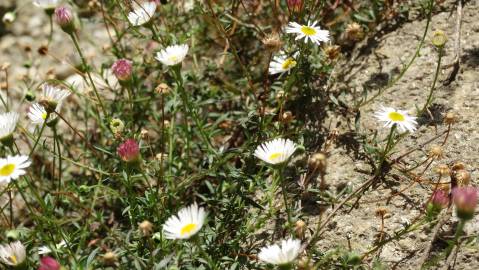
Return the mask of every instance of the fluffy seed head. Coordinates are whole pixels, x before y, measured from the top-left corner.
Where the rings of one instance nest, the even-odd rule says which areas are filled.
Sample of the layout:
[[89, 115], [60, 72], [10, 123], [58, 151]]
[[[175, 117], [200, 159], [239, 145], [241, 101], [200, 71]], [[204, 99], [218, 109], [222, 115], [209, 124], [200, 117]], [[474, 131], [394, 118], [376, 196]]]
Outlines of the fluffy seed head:
[[108, 251], [102, 256], [103, 262], [106, 265], [110, 266], [114, 266], [118, 260], [118, 256], [113, 252], [112, 251]]
[[453, 112], [447, 112], [444, 116], [443, 120], [445, 124], [450, 125], [451, 125], [457, 122], [457, 117], [455, 113]]
[[454, 172], [455, 177], [457, 181], [458, 186], [467, 186], [470, 184], [471, 176], [471, 174], [466, 170], [462, 169]]
[[165, 95], [169, 93], [171, 90], [171, 88], [165, 83], [160, 83], [155, 89], [155, 91], [159, 94], [165, 94]]
[[139, 224], [139, 229], [143, 236], [150, 236], [153, 231], [153, 224], [147, 220], [145, 220]]
[[441, 165], [436, 166], [435, 171], [439, 176], [449, 176], [451, 173], [451, 171], [448, 165], [444, 164], [439, 164]]
[[266, 49], [272, 52], [275, 52], [279, 51], [283, 44], [280, 37], [278, 33], [274, 32], [265, 36], [262, 40], [262, 42]]
[[306, 223], [302, 220], [298, 220], [297, 222], [296, 220], [294, 231], [297, 238], [302, 239], [304, 238], [307, 227]]
[[321, 153], [314, 153], [310, 158], [308, 162], [308, 164], [311, 170], [317, 170], [322, 173], [324, 173], [326, 172], [327, 164], [327, 158], [325, 154]]
[[364, 32], [362, 27], [358, 23], [354, 22], [347, 25], [345, 32], [347, 38], [352, 41], [358, 41], [364, 38]]
[[428, 154], [429, 157], [435, 159], [442, 159], [444, 156], [444, 152], [442, 147], [437, 145], [435, 145], [431, 147]]

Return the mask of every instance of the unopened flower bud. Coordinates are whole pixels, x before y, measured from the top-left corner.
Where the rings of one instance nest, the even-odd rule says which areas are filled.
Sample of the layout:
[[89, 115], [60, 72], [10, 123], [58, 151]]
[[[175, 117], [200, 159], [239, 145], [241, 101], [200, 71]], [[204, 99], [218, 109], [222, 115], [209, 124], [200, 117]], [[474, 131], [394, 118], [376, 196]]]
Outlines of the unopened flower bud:
[[426, 209], [428, 217], [433, 217], [437, 216], [442, 209], [447, 207], [449, 203], [449, 198], [447, 194], [447, 193], [442, 190], [438, 189], [434, 193], [431, 198], [431, 200], [428, 204]]
[[442, 159], [444, 156], [444, 152], [442, 147], [437, 145], [435, 145], [431, 147], [428, 154], [429, 157], [435, 159]]
[[148, 236], [152, 234], [153, 230], [153, 224], [147, 220], [145, 220], [139, 224], [139, 229], [143, 236]]
[[127, 163], [131, 163], [139, 161], [140, 157], [140, 149], [138, 143], [133, 139], [128, 139], [117, 148], [117, 152], [121, 159]]
[[2, 21], [4, 25], [8, 26], [12, 24], [15, 21], [16, 17], [15, 13], [13, 12], [7, 12], [7, 14], [6, 12], [2, 18]]
[[39, 266], [38, 270], [60, 270], [61, 268], [61, 266], [54, 258], [47, 256], [40, 259], [40, 268]]
[[283, 100], [285, 96], [285, 92], [283, 90], [279, 90], [281, 91], [278, 91], [276, 95], [276, 99], [278, 102]]
[[114, 134], [121, 134], [123, 131], [125, 127], [125, 126], [122, 120], [117, 118], [115, 118], [110, 121], [110, 128]]
[[468, 220], [472, 219], [477, 204], [478, 198], [477, 189], [474, 187], [455, 187], [452, 193], [453, 202], [456, 208], [456, 212], [458, 217], [464, 220]]
[[72, 10], [69, 7], [65, 6], [60, 6], [55, 9], [54, 16], [55, 14], [55, 20], [65, 33], [72, 34], [75, 30], [74, 19]]
[[131, 79], [132, 73], [132, 62], [126, 59], [119, 59], [112, 65], [111, 69], [113, 73], [119, 81], [127, 81]]
[[103, 263], [106, 265], [110, 266], [114, 266], [118, 260], [118, 256], [113, 252], [109, 251], [103, 255]]
[[354, 22], [349, 24], [348, 24], [345, 31], [346, 35], [347, 38], [352, 41], [357, 41], [361, 40], [364, 36], [364, 32], [362, 28], [358, 23]]
[[446, 43], [448, 39], [446, 35], [443, 31], [439, 30], [436, 30], [433, 34], [433, 36], [431, 41], [433, 45], [439, 48], [443, 48]]
[[296, 220], [294, 231], [297, 238], [302, 239], [304, 238], [307, 227], [306, 223], [302, 220], [298, 220], [297, 222]]

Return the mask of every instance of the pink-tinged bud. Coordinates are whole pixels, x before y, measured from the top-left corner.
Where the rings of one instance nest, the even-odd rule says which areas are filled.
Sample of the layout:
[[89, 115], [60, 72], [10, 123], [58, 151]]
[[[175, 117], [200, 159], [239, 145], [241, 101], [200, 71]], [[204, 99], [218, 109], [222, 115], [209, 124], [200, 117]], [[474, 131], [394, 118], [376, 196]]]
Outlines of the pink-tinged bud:
[[432, 218], [438, 215], [442, 209], [447, 207], [449, 204], [449, 198], [445, 191], [441, 190], [436, 190], [432, 196], [430, 201], [427, 206], [427, 212], [428, 216]]
[[132, 62], [126, 59], [119, 59], [111, 66], [112, 71], [119, 81], [126, 81], [130, 79], [132, 75]]
[[55, 13], [55, 20], [62, 29], [64, 31], [67, 33], [72, 34], [75, 29], [72, 10], [69, 7], [65, 6], [60, 6], [55, 9], [54, 15]]
[[294, 12], [299, 13], [302, 9], [303, 5], [303, 1], [301, 0], [287, 0], [288, 10], [289, 8], [290, 12]]
[[46, 257], [41, 258], [40, 263], [40, 267], [37, 269], [40, 270], [58, 270], [62, 267], [61, 266], [54, 258], [48, 256]]
[[456, 187], [452, 192], [452, 198], [453, 202], [456, 207], [456, 212], [458, 217], [464, 220], [468, 220], [472, 219], [478, 200], [478, 196], [477, 189], [473, 187]]
[[124, 161], [129, 163], [138, 161], [140, 157], [140, 149], [138, 143], [133, 139], [128, 139], [117, 148], [117, 152], [121, 159]]

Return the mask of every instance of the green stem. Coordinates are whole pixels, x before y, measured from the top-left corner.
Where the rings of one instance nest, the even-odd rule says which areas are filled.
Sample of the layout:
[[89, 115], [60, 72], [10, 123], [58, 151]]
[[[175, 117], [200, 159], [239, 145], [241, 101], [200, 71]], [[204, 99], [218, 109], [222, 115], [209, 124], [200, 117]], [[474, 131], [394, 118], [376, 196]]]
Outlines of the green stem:
[[48, 113], [40, 130], [40, 132], [29, 154], [29, 157], [31, 157], [38, 144], [41, 137], [45, 128], [50, 115], [49, 113]]
[[381, 155], [380, 161], [377, 167], [375, 174], [378, 177], [382, 169], [387, 156], [390, 151], [394, 147], [391, 147], [393, 141], [394, 133], [396, 128], [396, 124], [395, 124], [391, 127], [390, 132], [388, 138], [388, 140], [385, 148], [382, 154]]
[[90, 73], [90, 71], [87, 63], [85, 57], [84, 57], [79, 45], [77, 39], [73, 33], [70, 36], [75, 46], [75, 47], [79, 54], [82, 62], [82, 64], [86, 72], [93, 89], [95, 94], [97, 98], [103, 113], [106, 118], [107, 114], [101, 98], [99, 94], [95, 84]]
[[426, 101], [426, 102], [421, 110], [418, 114], [418, 116], [421, 116], [426, 110], [429, 106], [432, 100], [435, 87], [438, 77], [440, 71], [442, 55], [443, 55], [443, 48], [441, 47], [438, 52], [438, 59], [435, 73], [433, 82], [430, 89], [428, 97]]
[[286, 185], [283, 175], [284, 171], [284, 165], [281, 165], [279, 169], [277, 170], [278, 176], [277, 176], [281, 186], [282, 194], [287, 214], [287, 227], [288, 229], [291, 228], [292, 224], [292, 215], [291, 210], [289, 206], [287, 198]]

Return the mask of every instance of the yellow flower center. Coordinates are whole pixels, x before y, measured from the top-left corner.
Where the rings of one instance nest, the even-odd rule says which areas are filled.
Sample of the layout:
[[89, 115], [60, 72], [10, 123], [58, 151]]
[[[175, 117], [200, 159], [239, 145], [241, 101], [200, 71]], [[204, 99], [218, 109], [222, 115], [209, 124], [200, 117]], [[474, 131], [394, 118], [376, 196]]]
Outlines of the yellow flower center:
[[42, 113], [41, 118], [44, 120], [47, 118], [48, 114], [45, 112], [46, 113]]
[[196, 224], [195, 224], [192, 223], [188, 224], [182, 227], [181, 231], [180, 232], [180, 233], [183, 237], [185, 234], [188, 234], [192, 232], [197, 226]]
[[401, 122], [405, 121], [405, 118], [403, 114], [396, 112], [391, 112], [388, 114], [388, 118], [392, 121], [397, 122]]
[[17, 259], [15, 255], [11, 255], [9, 258], [11, 262], [15, 265], [19, 264], [18, 263]]
[[172, 55], [168, 57], [170, 61], [175, 62], [179, 59], [178, 58], [177, 55]]
[[0, 168], [0, 176], [8, 176], [12, 174], [15, 168], [15, 164], [7, 164]]
[[276, 153], [272, 153], [269, 157], [270, 160], [274, 160], [278, 159], [281, 155], [283, 153], [278, 152]]
[[314, 28], [307, 26], [302, 26], [300, 30], [301, 30], [301, 32], [307, 36], [311, 36], [316, 34], [316, 30]]
[[297, 63], [293, 58], [289, 58], [285, 60], [282, 65], [282, 68], [285, 70], [295, 67]]

